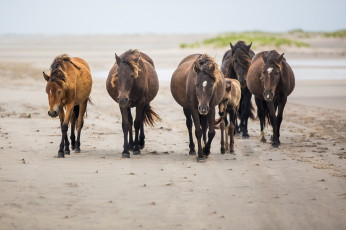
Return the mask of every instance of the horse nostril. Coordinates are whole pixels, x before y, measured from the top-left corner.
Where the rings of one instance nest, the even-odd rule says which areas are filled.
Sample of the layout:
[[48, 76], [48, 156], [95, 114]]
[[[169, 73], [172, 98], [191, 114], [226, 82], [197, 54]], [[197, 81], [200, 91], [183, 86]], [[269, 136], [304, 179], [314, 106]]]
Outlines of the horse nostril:
[[116, 100], [117, 103], [119, 103], [119, 97], [117, 97]]
[[125, 99], [126, 104], [129, 100], [129, 98], [125, 98]]
[[54, 116], [57, 116], [58, 115], [57, 111], [54, 111]]

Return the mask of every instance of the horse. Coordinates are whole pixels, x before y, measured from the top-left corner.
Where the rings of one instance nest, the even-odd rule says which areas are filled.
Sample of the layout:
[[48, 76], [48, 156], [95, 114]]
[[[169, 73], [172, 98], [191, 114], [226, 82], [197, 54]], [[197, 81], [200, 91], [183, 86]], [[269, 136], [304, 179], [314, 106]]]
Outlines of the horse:
[[[234, 151], [234, 135], [235, 123], [237, 114], [239, 107], [241, 95], [241, 87], [239, 81], [235, 79], [226, 78], [226, 90], [224, 96], [222, 100], [219, 104], [219, 113], [220, 117], [217, 121], [215, 125], [220, 124], [221, 134], [221, 153], [224, 154], [225, 150], [229, 150], [232, 154]], [[229, 124], [227, 121], [227, 116], [229, 113]], [[230, 139], [230, 144], [228, 144], [228, 134]], [[226, 144], [224, 143], [226, 139]]]
[[295, 80], [294, 73], [284, 57], [283, 58], [284, 52], [280, 55], [277, 51], [273, 50], [271, 51], [264, 51], [256, 55], [249, 69], [247, 77], [247, 86], [251, 92], [254, 94], [257, 107], [257, 111], [260, 122], [260, 126], [261, 130], [260, 139], [261, 142], [266, 142], [265, 136], [263, 131], [266, 121], [273, 126], [272, 146], [277, 147], [280, 145], [280, 128], [283, 117], [283, 112], [287, 101], [287, 97], [291, 94], [295, 86]]
[[[48, 94], [49, 108], [48, 115], [53, 118], [59, 116], [61, 128], [62, 137], [57, 157], [60, 158], [64, 158], [65, 154], [70, 155], [69, 144], [70, 144], [67, 136], [68, 126], [71, 121], [71, 147], [76, 153], [80, 153], [80, 138], [81, 132], [84, 122], [84, 115], [86, 111], [88, 101], [90, 101], [90, 95], [92, 87], [92, 79], [89, 66], [83, 59], [76, 57], [71, 57], [67, 54], [63, 54], [56, 57], [50, 67], [50, 73], [46, 74], [43, 70], [43, 78], [47, 81], [46, 92]], [[77, 141], [75, 138], [75, 127], [77, 131]]]
[[[182, 60], [173, 74], [171, 80], [170, 86], [172, 95], [176, 102], [183, 107], [183, 111], [186, 118], [186, 124], [189, 134], [189, 155], [196, 155], [195, 149], [195, 145], [193, 141], [192, 130], [192, 118], [195, 126], [195, 134], [198, 144], [197, 162], [204, 162], [205, 158], [209, 156], [211, 144], [215, 134], [215, 129], [214, 125], [215, 121], [215, 108], [221, 101], [225, 92], [225, 80], [218, 66], [212, 58], [206, 54], [192, 54]], [[203, 133], [204, 148], [202, 149], [201, 141], [202, 133]], [[208, 141], [206, 141], [206, 131], [209, 126], [208, 137]]]
[[233, 46], [231, 42], [230, 45], [231, 49], [225, 52], [222, 61], [221, 70], [226, 78], [236, 79], [240, 82], [241, 88], [241, 96], [239, 110], [239, 115], [240, 123], [238, 127], [236, 119], [236, 132], [238, 133], [242, 132], [242, 138], [249, 138], [248, 131], [248, 120], [250, 117], [253, 121], [255, 119], [254, 108], [251, 102], [252, 94], [248, 89], [246, 83], [246, 78], [251, 61], [255, 54], [251, 49], [252, 42], [249, 46], [243, 41], [239, 41]]
[[[145, 141], [144, 124], [154, 126], [155, 122], [161, 120], [158, 114], [152, 109], [150, 103], [156, 96], [158, 92], [159, 86], [158, 78], [153, 61], [149, 56], [135, 49], [130, 49], [119, 56], [115, 54], [116, 61], [110, 71], [106, 83], [106, 88], [110, 96], [119, 106], [122, 117], [122, 128], [124, 136], [124, 142], [122, 156], [124, 158], [130, 158], [130, 154], [129, 150], [133, 150], [133, 154], [136, 155], [141, 154], [140, 149], [143, 149], [145, 145]], [[132, 107], [136, 107], [136, 117], [134, 122], [135, 134], [135, 139], [133, 142], [133, 135], [132, 131], [133, 121], [131, 110]]]

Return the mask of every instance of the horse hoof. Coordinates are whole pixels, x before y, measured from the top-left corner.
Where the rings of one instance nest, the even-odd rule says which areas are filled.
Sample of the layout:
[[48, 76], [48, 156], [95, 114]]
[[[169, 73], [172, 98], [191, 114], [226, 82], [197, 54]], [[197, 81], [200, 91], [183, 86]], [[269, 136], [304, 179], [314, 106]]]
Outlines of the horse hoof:
[[69, 150], [65, 150], [64, 153], [64, 154], [69, 155], [70, 155], [70, 151]]
[[247, 139], [251, 137], [247, 134], [243, 134], [242, 137], [243, 139]]
[[209, 156], [210, 154], [210, 148], [207, 148], [203, 147], [203, 151], [204, 155]]
[[189, 155], [191, 155], [195, 156], [196, 154], [195, 150], [194, 149], [189, 151]]
[[274, 143], [273, 141], [272, 146], [273, 147], [278, 148], [280, 144], [281, 143]]
[[140, 149], [143, 149], [145, 146], [145, 141], [144, 143], [140, 143], [139, 146]]
[[58, 152], [57, 158], [64, 158], [64, 153], [62, 152]]
[[267, 139], [263, 137], [259, 140], [261, 141], [259, 142], [266, 143], [267, 140], [265, 140]]
[[73, 145], [71, 145], [71, 149], [74, 150], [75, 148], [75, 146]]
[[80, 148], [76, 147], [74, 151], [76, 152], [74, 153], [80, 153], [81, 152]]
[[134, 150], [133, 155], [140, 155], [141, 154], [140, 150]]
[[200, 156], [197, 158], [197, 162], [200, 163], [205, 163], [206, 162], [206, 158]]
[[130, 153], [122, 153], [122, 158], [130, 158]]
[[230, 150], [229, 153], [235, 155], [235, 154], [234, 150]]
[[221, 154], [225, 154], [225, 149], [222, 149], [220, 150]]

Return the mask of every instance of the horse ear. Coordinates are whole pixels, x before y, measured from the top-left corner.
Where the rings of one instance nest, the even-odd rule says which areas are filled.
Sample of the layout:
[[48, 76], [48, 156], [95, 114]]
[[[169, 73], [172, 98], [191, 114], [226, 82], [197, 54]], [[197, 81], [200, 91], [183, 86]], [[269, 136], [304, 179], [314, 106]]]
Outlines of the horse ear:
[[115, 52], [115, 58], [118, 65], [119, 65], [120, 61], [121, 61], [117, 54]]
[[282, 53], [277, 60], [277, 64], [280, 65], [281, 65], [281, 63], [283, 59], [284, 53]]
[[44, 79], [48, 82], [50, 78], [49, 74], [48, 76], [43, 70], [43, 75]]
[[198, 61], [195, 61], [193, 65], [193, 71], [198, 74], [200, 72], [200, 68], [199, 63]]
[[247, 47], [247, 48], [249, 51], [252, 45], [252, 41]]
[[230, 46], [233, 51], [234, 47], [232, 44], [232, 43], [230, 43]]
[[268, 54], [264, 53], [262, 54], [262, 58], [265, 64], [267, 61], [267, 55]]

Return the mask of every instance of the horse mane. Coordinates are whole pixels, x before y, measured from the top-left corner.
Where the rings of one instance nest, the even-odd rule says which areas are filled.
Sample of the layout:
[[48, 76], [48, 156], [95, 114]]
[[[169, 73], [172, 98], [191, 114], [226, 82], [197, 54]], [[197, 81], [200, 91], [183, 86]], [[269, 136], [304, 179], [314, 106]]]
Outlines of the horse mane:
[[82, 69], [74, 63], [71, 59], [69, 55], [65, 54], [63, 54], [58, 56], [53, 60], [53, 61], [50, 67], [51, 72], [50, 76], [50, 80], [51, 82], [55, 82], [61, 86], [66, 82], [66, 74], [64, 70], [65, 68], [64, 64], [67, 62], [71, 64], [76, 68], [79, 70]]
[[[268, 64], [271, 65], [277, 66], [280, 70], [281, 68], [280, 64], [275, 61], [280, 57], [280, 55], [276, 50], [272, 50], [267, 52], [266, 52], [262, 54], [262, 56], [265, 55]], [[284, 57], [283, 60], [286, 60]]]
[[63, 66], [65, 62], [69, 62], [71, 64], [76, 68], [79, 70], [81, 69], [80, 67], [73, 62], [68, 54], [62, 54], [56, 57], [51, 65], [50, 69], [53, 71], [54, 70], [58, 68]]
[[[244, 41], [238, 41], [234, 46], [232, 50], [232, 54], [233, 56], [236, 52], [237, 53], [238, 59], [238, 63], [245, 69], [249, 69], [249, 68], [251, 64], [251, 58], [250, 56], [251, 50], [252, 49], [248, 50], [248, 47]], [[230, 62], [230, 66], [231, 65], [234, 63]]]
[[221, 71], [219, 69], [217, 64], [214, 60], [213, 58], [206, 54], [201, 54], [196, 60], [193, 65], [193, 69], [195, 72], [200, 71], [201, 71], [210, 76], [214, 81], [214, 86], [218, 82], [223, 75]]
[[126, 63], [133, 69], [134, 73], [134, 77], [137, 78], [138, 76], [138, 72], [141, 71], [140, 68], [140, 52], [136, 49], [131, 49], [122, 54], [121, 57], [121, 62], [125, 62]]

